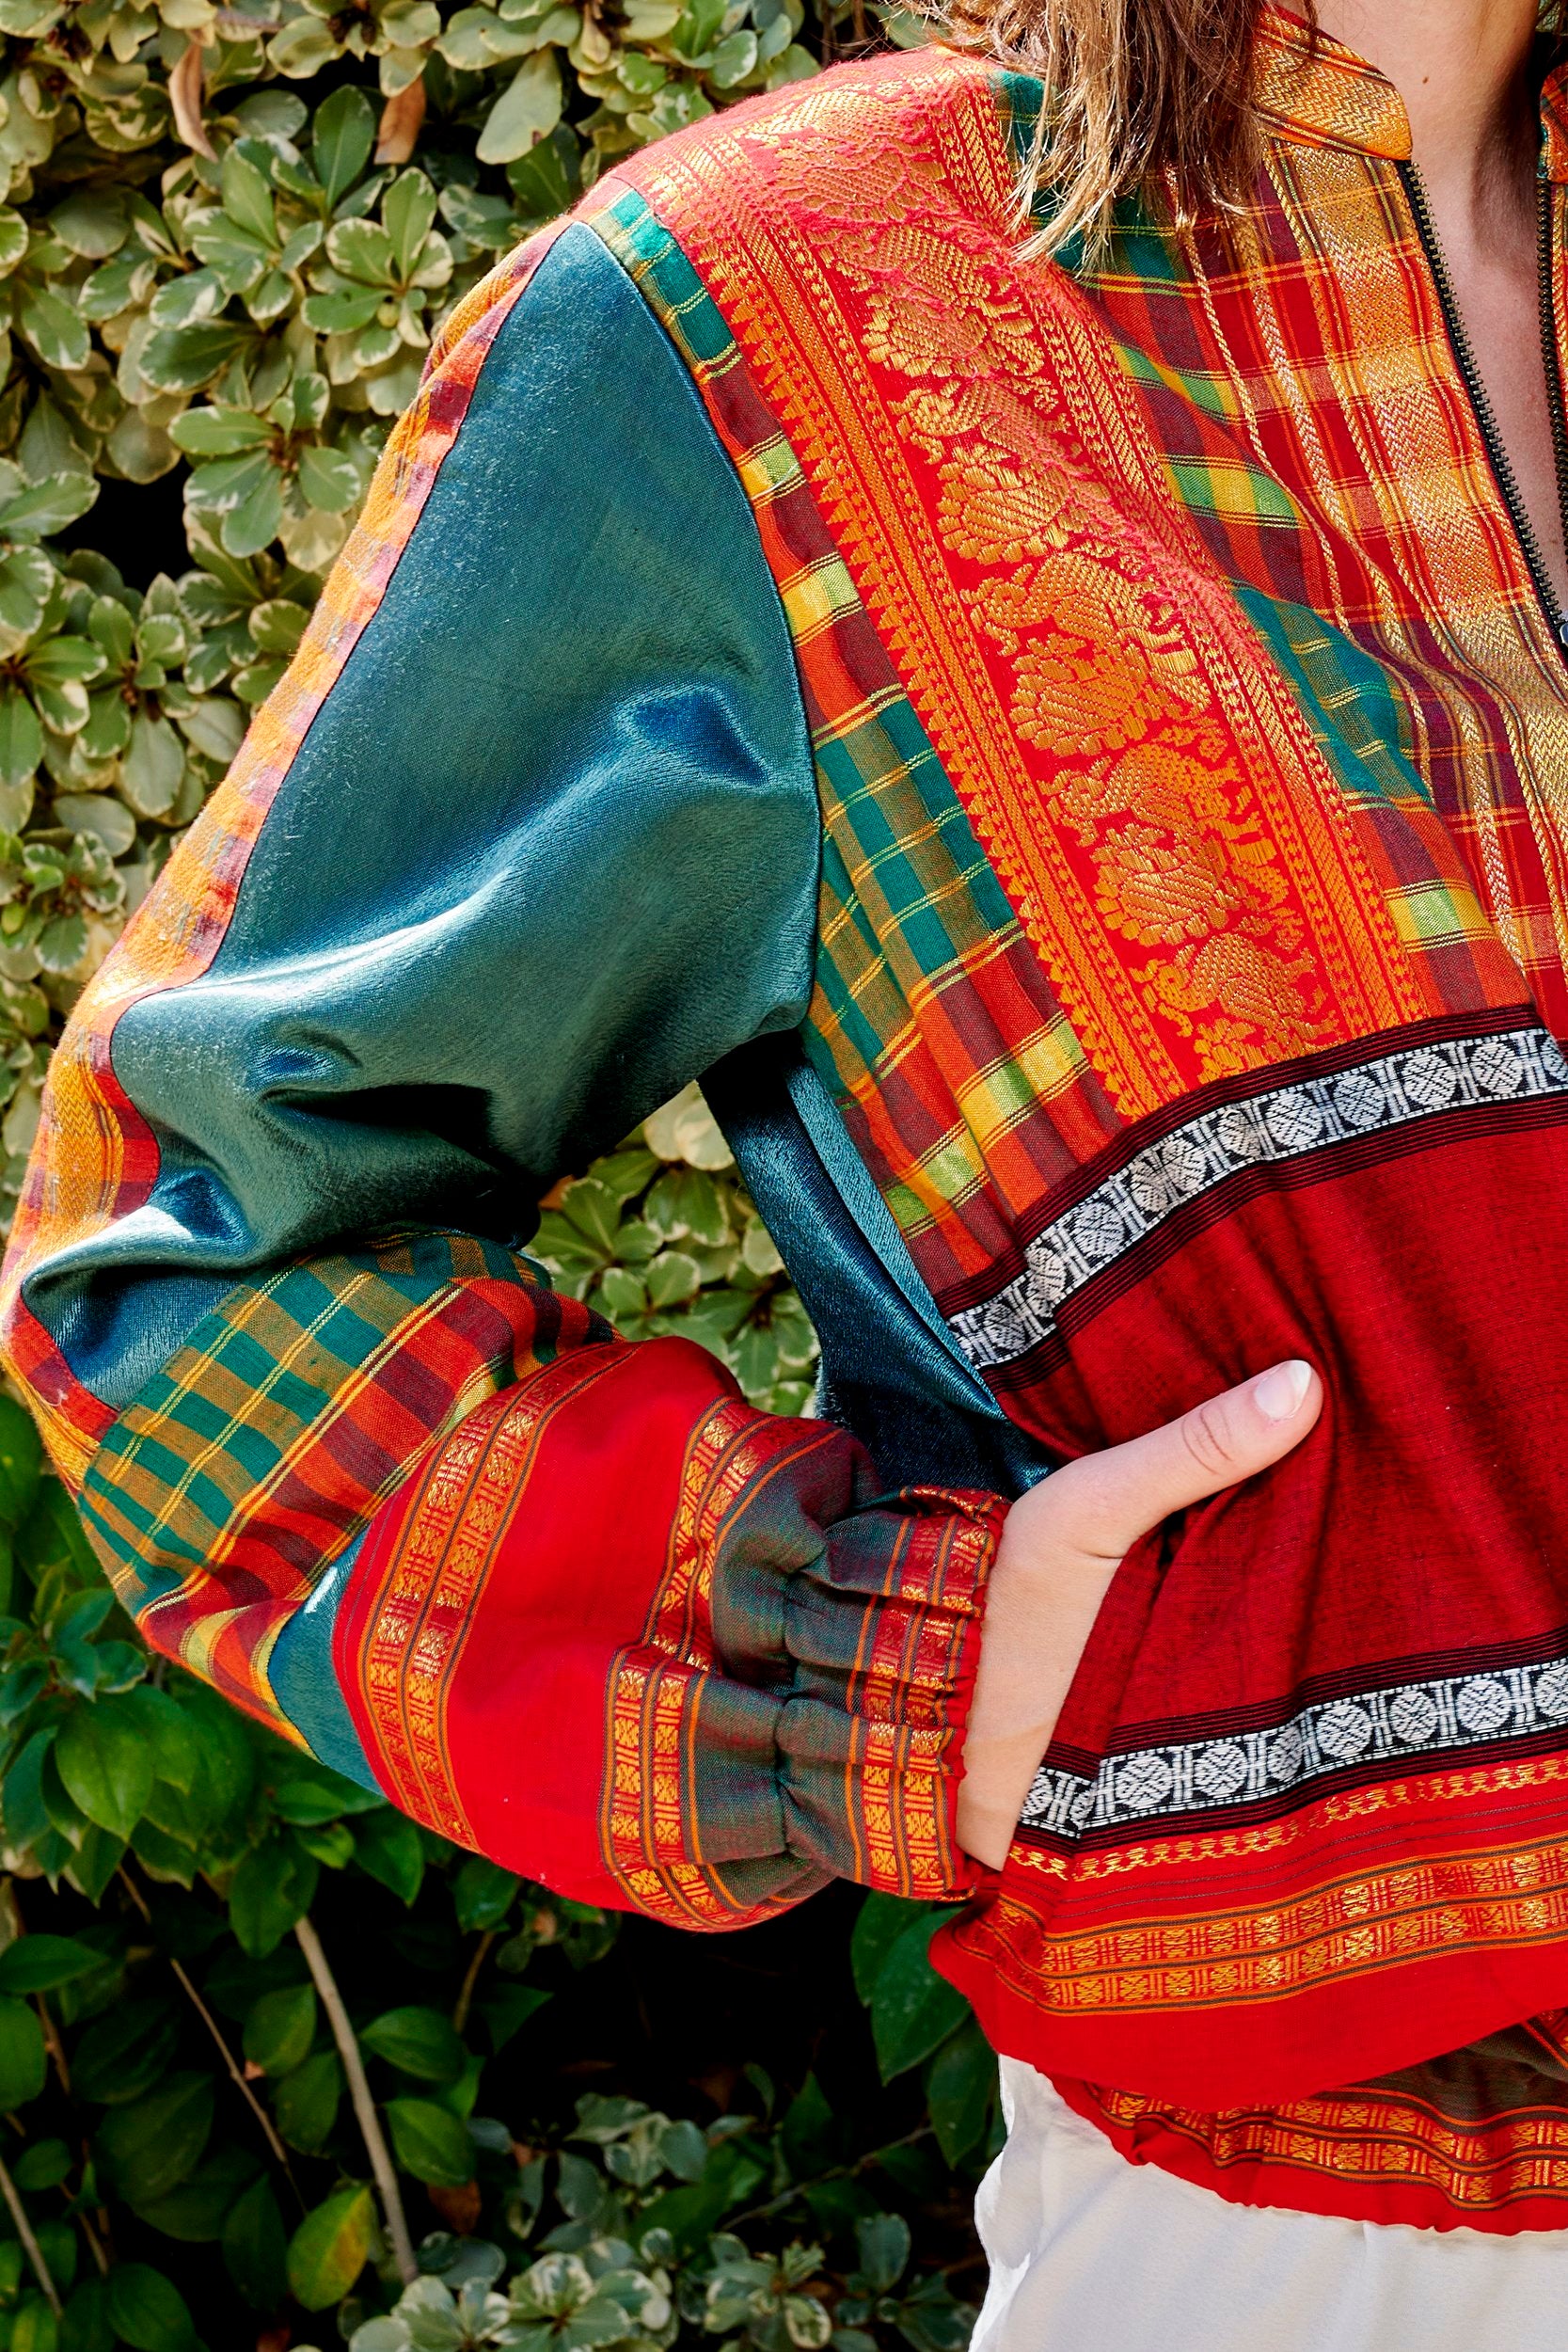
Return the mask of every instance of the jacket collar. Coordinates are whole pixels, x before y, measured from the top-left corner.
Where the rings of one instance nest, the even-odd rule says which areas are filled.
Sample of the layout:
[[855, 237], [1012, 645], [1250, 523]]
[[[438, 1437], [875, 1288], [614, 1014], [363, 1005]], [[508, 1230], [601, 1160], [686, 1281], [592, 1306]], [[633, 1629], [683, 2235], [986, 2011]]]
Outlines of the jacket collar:
[[[1266, 0], [1258, 25], [1256, 100], [1274, 134], [1300, 144], [1338, 147], [1393, 161], [1409, 159], [1412, 136], [1405, 106], [1396, 88], [1377, 70], [1341, 43], [1320, 32], [1314, 43], [1306, 21], [1270, 0]], [[1552, 65], [1542, 89], [1543, 167], [1551, 181], [1568, 181], [1568, 60]]]

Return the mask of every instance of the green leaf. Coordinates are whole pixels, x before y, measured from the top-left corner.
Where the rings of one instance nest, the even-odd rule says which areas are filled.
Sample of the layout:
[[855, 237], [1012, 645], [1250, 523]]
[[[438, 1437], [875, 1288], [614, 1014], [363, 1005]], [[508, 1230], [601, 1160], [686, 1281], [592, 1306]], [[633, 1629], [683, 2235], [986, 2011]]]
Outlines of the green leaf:
[[576, 135], [562, 124], [524, 157], [509, 166], [506, 174], [525, 218], [545, 222], [564, 210], [580, 192], [580, 152]]
[[189, 2244], [209, 2244], [220, 2237], [228, 2213], [240, 2193], [254, 2181], [259, 2169], [256, 2157], [235, 2146], [208, 2153], [189, 2179], [157, 2199], [136, 2201], [134, 2207], [138, 2218], [166, 2235]]
[[161, 329], [150, 336], [140, 355], [140, 371], [152, 387], [163, 391], [194, 391], [206, 386], [255, 342], [254, 329], [226, 321], [214, 320]]
[[255, 1773], [254, 1755], [240, 1719], [228, 1704], [204, 1686], [186, 1684], [182, 1687], [180, 1704], [196, 1723], [198, 1735], [198, 1773], [190, 1800], [190, 1818], [210, 1835], [235, 1814], [250, 1793]]
[[134, 713], [122, 766], [121, 788], [128, 803], [142, 817], [164, 816], [173, 804], [184, 774], [184, 751], [170, 722], [142, 707]]
[[398, 2163], [414, 2177], [429, 2185], [452, 2187], [465, 2185], [474, 2175], [474, 2144], [465, 2124], [447, 2109], [427, 2100], [410, 2097], [389, 2100], [384, 2108]]
[[87, 937], [85, 917], [76, 914], [63, 914], [54, 917], [44, 925], [36, 941], [35, 951], [44, 972], [62, 975], [73, 972], [86, 952]]
[[31, 636], [42, 617], [44, 607], [55, 580], [54, 565], [39, 548], [24, 545], [11, 548], [0, 555], [0, 652], [14, 649]]
[[230, 1920], [245, 1952], [261, 1958], [273, 1951], [310, 1905], [319, 1874], [315, 1864], [286, 1839], [275, 1836], [243, 1857], [230, 1890]]
[[562, 115], [562, 96], [560, 74], [553, 51], [546, 49], [524, 60], [509, 86], [491, 110], [474, 151], [482, 164], [507, 164], [526, 154], [555, 127]]
[[335, 2051], [325, 2050], [309, 2057], [277, 2083], [274, 2097], [276, 2120], [282, 2137], [299, 2152], [311, 2154], [323, 2147], [333, 2128], [343, 2087], [343, 2070]]
[[901, 2216], [881, 2213], [862, 2217], [855, 2228], [860, 2269], [870, 2288], [878, 2294], [889, 2292], [903, 2275], [911, 2253], [911, 2235], [908, 2222]]
[[483, 2019], [489, 2032], [492, 2050], [499, 2055], [533, 2014], [552, 1998], [549, 1990], [533, 1985], [502, 1985], [477, 2005], [478, 2014]]
[[33, 775], [43, 756], [43, 733], [32, 702], [18, 685], [8, 683], [0, 692], [0, 784], [18, 785]]
[[381, 288], [359, 291], [310, 294], [303, 304], [300, 311], [303, 323], [314, 332], [325, 335], [351, 333], [368, 326], [374, 318], [386, 294]]
[[138, 2000], [119, 2004], [89, 2026], [77, 2045], [71, 2067], [74, 2092], [85, 2100], [105, 2104], [126, 2104], [145, 2094], [165, 2074], [178, 2043], [178, 2028], [167, 2003], [156, 2000]]
[[346, 1815], [380, 1810], [386, 1800], [311, 1757], [293, 1750], [275, 1759], [269, 1773], [274, 1808], [279, 1818], [294, 1825], [305, 1826], [335, 1820]]
[[453, 1904], [458, 1923], [465, 1931], [499, 1929], [506, 1916], [520, 1882], [516, 1875], [480, 1856], [471, 1856], [463, 1863], [452, 1883]]
[[[7, 1772], [0, 1795], [8, 1838], [14, 1844], [30, 1847], [47, 1835], [50, 1825], [42, 1791], [43, 1770], [55, 1735], [54, 1724], [34, 1733], [26, 1741]], [[23, 1668], [22, 1704], [26, 1706], [42, 1687], [45, 1677], [42, 1667]]]
[[101, 262], [119, 250], [125, 240], [129, 227], [124, 198], [117, 187], [83, 187], [65, 197], [47, 215], [50, 232], [79, 257]]
[[213, 2122], [214, 2089], [212, 2075], [184, 2071], [172, 2076], [157, 2091], [130, 2105], [110, 2108], [96, 2137], [96, 2153], [120, 2193], [133, 2202], [151, 2202], [190, 2176], [206, 2146]]
[[714, 48], [709, 74], [714, 87], [720, 88], [732, 87], [752, 73], [758, 62], [758, 44], [755, 33], [742, 26], [719, 41]]
[[971, 2018], [940, 2047], [932, 2058], [927, 2078], [927, 2107], [942, 2153], [949, 2165], [956, 2166], [981, 2141], [998, 2093], [997, 2058], [975, 2020]]
[[318, 2001], [312, 1984], [301, 1984], [278, 1989], [262, 1994], [252, 2009], [244, 2027], [243, 2044], [245, 2058], [270, 2075], [282, 2075], [298, 2067], [309, 2055], [316, 2029]]
[[13, 536], [47, 536], [59, 532], [88, 511], [97, 500], [99, 485], [91, 474], [75, 469], [50, 474], [0, 506], [0, 531]]
[[870, 2003], [873, 2036], [882, 2080], [886, 2083], [927, 2057], [971, 2012], [962, 1995], [931, 1967], [927, 1951], [942, 1915], [932, 1912], [910, 1923], [890, 1948], [879, 1972]]
[[47, 2058], [40, 2024], [33, 2010], [20, 1999], [0, 1996], [0, 2112], [10, 2113], [40, 2094], [44, 2085]]
[[266, 421], [248, 410], [210, 405], [187, 410], [169, 426], [170, 437], [179, 448], [194, 457], [207, 457], [232, 455], [266, 445], [273, 437], [273, 428]]
[[875, 1892], [866, 1896], [857, 1915], [850, 1945], [851, 1968], [856, 1991], [861, 2002], [869, 2004], [882, 1966], [893, 1946], [915, 1918], [931, 1916], [927, 1906], [899, 1897]]
[[434, 2010], [411, 2005], [387, 2011], [360, 2031], [361, 2044], [406, 2074], [423, 2082], [440, 2084], [454, 2081], [463, 2072], [467, 2057], [462, 2041], [449, 2020]]
[[399, 277], [405, 282], [411, 275], [436, 216], [437, 201], [435, 187], [422, 171], [411, 169], [404, 171], [386, 192], [382, 201], [382, 219], [394, 250]]
[[384, 290], [392, 288], [397, 278], [396, 258], [390, 235], [379, 224], [359, 218], [351, 218], [336, 224], [328, 233], [325, 249], [334, 267], [348, 277]]
[[225, 515], [241, 505], [275, 471], [276, 462], [269, 449], [255, 448], [198, 464], [193, 469], [186, 485], [186, 501], [192, 512]]
[[195, 1722], [178, 1701], [166, 1692], [148, 1683], [124, 1695], [121, 1709], [146, 1740], [152, 1757], [155, 1777], [188, 1796], [195, 1788], [200, 1770], [200, 1744]]
[[30, 2192], [40, 2191], [58, 2185], [67, 2178], [72, 2164], [71, 2153], [63, 2140], [48, 2139], [35, 2142], [25, 2148], [13, 2164], [13, 2177], [18, 2186]]
[[214, 270], [207, 268], [189, 271], [159, 287], [149, 307], [149, 321], [154, 330], [173, 330], [214, 319], [223, 308], [226, 291]]
[[282, 475], [269, 465], [264, 477], [240, 504], [223, 518], [220, 536], [227, 551], [237, 558], [246, 558], [261, 552], [276, 539], [282, 521]]
[[91, 349], [89, 330], [72, 303], [48, 288], [26, 292], [18, 309], [18, 326], [44, 365], [71, 372], [87, 368]]
[[753, 2192], [765, 2176], [763, 2167], [732, 2141], [715, 2147], [701, 2181], [666, 2191], [643, 2207], [637, 2220], [640, 2235], [654, 2228], [668, 2230], [682, 2251], [692, 2252], [728, 2213]]
[[300, 488], [308, 502], [320, 511], [331, 513], [345, 512], [356, 503], [362, 489], [358, 469], [347, 454], [318, 446], [309, 446], [300, 453], [298, 474]]
[[425, 1857], [417, 1828], [410, 1820], [388, 1809], [358, 1820], [355, 1824], [356, 1855], [359, 1867], [408, 1904], [412, 1904], [419, 1892], [425, 1867]]
[[231, 2208], [223, 2226], [221, 2244], [224, 2260], [235, 2286], [252, 2309], [264, 2312], [275, 2310], [288, 2292], [287, 2242], [278, 2205], [269, 2182], [263, 2177], [244, 2192]]
[[92, 2274], [76, 2286], [66, 2304], [60, 2336], [60, 2352], [114, 2352], [116, 2339], [109, 2310], [110, 2293], [108, 2280]]
[[340, 54], [339, 44], [327, 25], [309, 16], [301, 16], [286, 25], [267, 45], [267, 56], [277, 71], [292, 78], [304, 78], [316, 74]]
[[330, 94], [316, 111], [312, 135], [312, 157], [329, 206], [333, 207], [359, 177], [369, 160], [375, 136], [376, 116], [368, 95], [356, 85], [344, 85]]
[[369, 2187], [362, 2185], [341, 2189], [308, 2215], [294, 2233], [287, 2250], [286, 2265], [289, 2288], [307, 2311], [321, 2311], [340, 2301], [352, 2288], [370, 2255], [375, 2232], [374, 2207]]
[[152, 1753], [135, 1719], [120, 1701], [110, 1699], [76, 1708], [67, 1721], [55, 1747], [55, 1757], [66, 1789], [87, 1819], [119, 1837], [127, 1837], [145, 1811], [155, 1775]]
[[688, 1253], [676, 1250], [665, 1250], [644, 1266], [642, 1276], [651, 1307], [656, 1311], [667, 1311], [694, 1296], [701, 1285], [701, 1270], [696, 1261]]
[[256, 148], [257, 142], [240, 141], [227, 151], [221, 169], [223, 209], [232, 222], [269, 247], [277, 242], [276, 208], [267, 174], [245, 150]]
[[37, 1497], [42, 1473], [42, 1446], [33, 1419], [13, 1398], [0, 1393], [0, 1527], [12, 1528], [24, 1518]]
[[[73, 1938], [45, 1933], [34, 1933], [18, 1938], [0, 1954], [0, 1994], [25, 1994], [51, 1991], [84, 1977], [103, 1964], [103, 1953]], [[56, 1742], [54, 1753], [57, 1758], [60, 1743]]]
[[162, 2273], [140, 2262], [117, 2265], [108, 2276], [109, 2316], [118, 2339], [135, 2352], [183, 2352], [196, 2342], [190, 2313], [178, 2289]]

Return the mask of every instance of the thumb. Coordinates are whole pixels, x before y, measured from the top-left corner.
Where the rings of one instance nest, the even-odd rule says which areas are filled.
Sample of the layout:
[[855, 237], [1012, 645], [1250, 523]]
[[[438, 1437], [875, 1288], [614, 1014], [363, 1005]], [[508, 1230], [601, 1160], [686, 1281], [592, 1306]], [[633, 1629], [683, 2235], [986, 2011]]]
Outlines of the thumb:
[[1168, 1516], [1263, 1470], [1292, 1450], [1316, 1423], [1323, 1402], [1323, 1383], [1314, 1369], [1302, 1359], [1289, 1359], [1209, 1400], [1143, 1437], [1072, 1462], [1043, 1485], [1056, 1487], [1057, 1537], [1085, 1554], [1114, 1562]]

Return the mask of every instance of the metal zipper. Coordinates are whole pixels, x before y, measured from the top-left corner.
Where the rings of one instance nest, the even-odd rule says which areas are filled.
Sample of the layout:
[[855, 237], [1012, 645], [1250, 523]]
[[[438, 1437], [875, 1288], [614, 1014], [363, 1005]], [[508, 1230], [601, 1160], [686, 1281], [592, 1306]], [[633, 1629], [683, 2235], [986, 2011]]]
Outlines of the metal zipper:
[[[1468, 393], [1494, 476], [1513, 527], [1541, 608], [1559, 647], [1568, 654], [1568, 615], [1556, 593], [1533, 526], [1522, 500], [1511, 460], [1500, 440], [1490, 398], [1478, 371], [1418, 166], [1407, 160], [1397, 165], [1434, 282], [1454, 358]], [[1560, 510], [1568, 547], [1568, 421], [1564, 415], [1564, 392], [1557, 347], [1549, 183], [1541, 182], [1538, 201], [1538, 270], [1539, 319]]]

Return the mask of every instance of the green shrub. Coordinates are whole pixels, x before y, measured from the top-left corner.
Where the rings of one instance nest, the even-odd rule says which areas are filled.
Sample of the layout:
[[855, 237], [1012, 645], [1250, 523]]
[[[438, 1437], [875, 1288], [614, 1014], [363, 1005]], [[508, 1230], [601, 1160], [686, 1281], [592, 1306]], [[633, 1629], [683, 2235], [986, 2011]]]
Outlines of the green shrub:
[[[558, 1899], [423, 1832], [147, 1656], [101, 1576], [21, 1408], [0, 1399], [0, 2352], [162, 2352], [351, 2340], [363, 2352], [496, 2343], [547, 2352], [683, 2344], [959, 2352], [975, 2274], [967, 2200], [995, 2134], [993, 2064], [967, 2010], [927, 1963], [931, 1914], [890, 1899], [830, 1895], [788, 1921], [698, 1945]], [[440, 319], [502, 252], [626, 151], [865, 38], [862, 0], [802, 13], [801, 0], [0, 0], [0, 1213], [14, 1200], [58, 1025], [235, 752], [249, 715], [282, 673]], [[535, 1247], [557, 1280], [635, 1337], [679, 1329], [715, 1350], [765, 1409], [798, 1412], [809, 1397], [816, 1341], [699, 1095], [691, 1089], [621, 1149], [549, 1198]]]
[[[715, 2344], [763, 2352], [961, 2352], [973, 2319], [967, 2199], [994, 2140], [994, 2064], [964, 2003], [928, 1966], [931, 1909], [888, 1897], [822, 1899], [791, 1920], [735, 1937], [695, 1939], [565, 1900], [450, 1846], [241, 1716], [187, 1675], [149, 1659], [106, 1586], [21, 1406], [0, 1396], [0, 2349], [222, 2346], [347, 2340], [361, 2352], [504, 2344], [547, 2352]], [[729, 1357], [748, 1392], [782, 1410], [798, 1406], [812, 1340], [699, 1096], [689, 1093], [547, 1209], [539, 1244], [560, 1280], [648, 1330], [687, 1329]], [[602, 2055], [630, 1975], [634, 2012], [649, 1974], [664, 1984], [662, 2032], [638, 2012], [615, 2057]], [[740, 1991], [719, 2065], [701, 1970]], [[781, 2009], [763, 1956], [788, 1936]], [[696, 2115], [662, 2104], [672, 2080]]]

